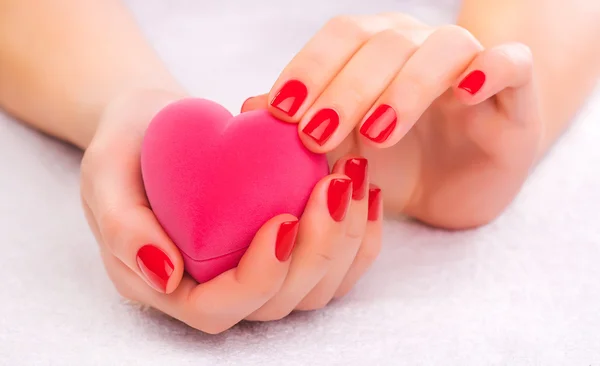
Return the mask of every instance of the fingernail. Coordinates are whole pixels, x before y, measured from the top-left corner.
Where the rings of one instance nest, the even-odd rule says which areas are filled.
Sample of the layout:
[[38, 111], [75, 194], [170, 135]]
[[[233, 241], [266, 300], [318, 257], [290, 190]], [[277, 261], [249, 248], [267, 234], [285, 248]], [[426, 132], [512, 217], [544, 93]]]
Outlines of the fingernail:
[[381, 189], [373, 185], [369, 188], [368, 207], [368, 221], [378, 221], [381, 209]]
[[473, 95], [477, 93], [481, 88], [486, 80], [486, 76], [483, 72], [479, 70], [475, 70], [468, 74], [460, 83], [458, 87], [465, 90]]
[[296, 80], [290, 80], [284, 84], [271, 101], [271, 106], [285, 113], [291, 117], [297, 112], [306, 98], [308, 93], [306, 85], [300, 81]]
[[160, 249], [154, 245], [148, 244], [140, 248], [137, 253], [136, 260], [141, 272], [154, 287], [160, 291], [165, 292], [168, 281], [174, 270], [174, 266], [168, 256]]
[[328, 206], [329, 212], [334, 221], [339, 222], [344, 220], [350, 202], [352, 181], [350, 179], [342, 178], [338, 178], [331, 180], [328, 190]]
[[366, 193], [367, 185], [367, 171], [368, 163], [367, 159], [363, 158], [353, 158], [346, 161], [344, 168], [344, 174], [348, 176], [352, 181], [352, 190], [353, 188], [352, 197], [355, 200], [361, 200], [365, 197]]
[[320, 110], [315, 114], [302, 131], [314, 140], [317, 144], [322, 145], [330, 138], [338, 126], [339, 124], [339, 115], [335, 110], [327, 108]]
[[364, 136], [377, 143], [382, 143], [388, 139], [396, 126], [397, 122], [397, 115], [395, 111], [390, 105], [382, 104], [376, 108], [374, 112], [370, 115], [360, 129], [360, 133]]
[[284, 262], [288, 260], [292, 253], [297, 235], [298, 231], [298, 221], [296, 220], [294, 221], [284, 222], [281, 224], [277, 234], [276, 243], [276, 256], [279, 261]]

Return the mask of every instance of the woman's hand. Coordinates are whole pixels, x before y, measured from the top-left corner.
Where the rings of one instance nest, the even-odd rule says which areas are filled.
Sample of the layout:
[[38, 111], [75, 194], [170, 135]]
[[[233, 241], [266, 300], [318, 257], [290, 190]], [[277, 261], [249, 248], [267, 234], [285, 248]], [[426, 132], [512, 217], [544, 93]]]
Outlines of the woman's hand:
[[453, 25], [433, 28], [403, 14], [383, 14], [372, 16], [334, 18], [320, 30], [285, 68], [268, 94], [249, 99], [241, 111], [267, 107], [275, 116], [292, 123], [298, 123], [300, 137], [308, 148], [317, 152], [326, 152], [333, 161], [346, 154], [358, 154], [369, 158], [372, 180], [386, 192], [386, 209], [401, 212], [433, 225], [449, 228], [464, 228], [483, 224], [494, 218], [508, 205], [520, 188], [537, 156], [542, 130], [533, 78], [532, 55], [523, 44], [509, 43], [486, 49], [465, 29]]
[[150, 208], [145, 195], [140, 168], [140, 149], [145, 129], [154, 114], [167, 104], [183, 96], [157, 92], [139, 92], [120, 98], [107, 108], [97, 132], [85, 154], [82, 165], [82, 199], [87, 219], [98, 242], [106, 270], [120, 294], [126, 298], [151, 306], [200, 330], [210, 333], [222, 332], [242, 320], [270, 320], [282, 318], [294, 310], [309, 310], [323, 307], [334, 298], [345, 295], [368, 268], [379, 252], [381, 233], [381, 203], [380, 190], [369, 183], [367, 160], [357, 156], [341, 158], [333, 168], [333, 174], [321, 180], [314, 189], [301, 220], [286, 213], [273, 218], [259, 230], [239, 266], [205, 283], [198, 284], [184, 273], [183, 260], [178, 249], [161, 228]]

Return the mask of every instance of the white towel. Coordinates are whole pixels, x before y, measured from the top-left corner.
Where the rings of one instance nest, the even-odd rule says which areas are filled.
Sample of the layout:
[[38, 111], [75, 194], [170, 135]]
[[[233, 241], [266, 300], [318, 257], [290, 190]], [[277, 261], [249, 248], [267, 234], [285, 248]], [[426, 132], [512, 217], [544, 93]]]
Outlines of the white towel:
[[[217, 337], [204, 335], [153, 312], [145, 312], [122, 303], [103, 270], [96, 246], [82, 216], [78, 199], [78, 167], [80, 153], [1, 116], [0, 122], [0, 365], [161, 365], [373, 365], [600, 365], [600, 171], [600, 98], [599, 94], [538, 168], [508, 211], [497, 222], [478, 230], [450, 234], [411, 223], [387, 222], [383, 254], [369, 273], [348, 297], [322, 311], [294, 315], [277, 323], [245, 324]], [[131, 0], [131, 4], [146, 32], [175, 73], [194, 94], [219, 101], [236, 113], [246, 96], [267, 91], [282, 67], [324, 21], [333, 15], [397, 10], [411, 12], [435, 23], [450, 22], [457, 8], [455, 2], [392, 1], [255, 0], [251, 1]]]

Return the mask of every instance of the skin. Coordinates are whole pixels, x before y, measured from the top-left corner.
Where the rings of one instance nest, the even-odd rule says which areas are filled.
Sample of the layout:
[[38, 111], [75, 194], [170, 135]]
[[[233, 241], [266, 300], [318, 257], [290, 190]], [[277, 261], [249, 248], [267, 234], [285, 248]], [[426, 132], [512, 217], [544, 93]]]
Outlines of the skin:
[[[54, 0], [0, 0], [0, 106], [23, 122], [86, 150], [82, 163], [81, 195], [85, 214], [96, 237], [108, 275], [124, 297], [152, 306], [198, 329], [210, 333], [220, 333], [242, 320], [270, 320], [282, 318], [294, 310], [318, 309], [349, 291], [378, 255], [381, 239], [381, 220], [366, 221], [366, 199], [350, 202], [345, 220], [337, 223], [328, 216], [326, 191], [330, 180], [343, 177], [345, 160], [359, 155], [369, 158], [369, 180], [382, 188], [388, 213], [407, 215], [437, 227], [459, 229], [482, 225], [496, 218], [515, 197], [531, 168], [559, 136], [589, 94], [599, 76], [600, 5], [595, 2], [572, 0], [567, 7], [558, 0], [464, 1], [457, 26], [431, 27], [401, 13], [354, 17], [338, 17], [327, 23], [287, 66], [268, 94], [247, 101], [242, 109], [269, 108], [276, 116], [299, 125], [300, 136], [310, 150], [328, 153], [333, 172], [316, 186], [301, 221], [292, 258], [282, 262], [275, 257], [275, 239], [280, 223], [297, 219], [285, 214], [274, 218], [262, 226], [238, 267], [200, 286], [184, 274], [181, 255], [157, 222], [145, 198], [139, 167], [140, 144], [149, 119], [167, 103], [188, 96], [144, 39], [126, 8], [118, 0], [92, 1]], [[150, 242], [167, 254], [175, 267], [164, 291], [152, 286], [136, 264], [137, 249]], [[357, 132], [379, 100], [392, 104], [399, 114], [399, 124], [385, 144], [375, 144]], [[309, 87], [309, 99], [291, 119], [267, 104], [288, 78], [303, 80]], [[340, 126], [324, 146], [315, 145], [301, 130], [319, 108], [334, 106], [341, 115]], [[485, 71], [487, 78], [483, 88], [474, 96], [457, 87], [461, 79], [474, 69]]]

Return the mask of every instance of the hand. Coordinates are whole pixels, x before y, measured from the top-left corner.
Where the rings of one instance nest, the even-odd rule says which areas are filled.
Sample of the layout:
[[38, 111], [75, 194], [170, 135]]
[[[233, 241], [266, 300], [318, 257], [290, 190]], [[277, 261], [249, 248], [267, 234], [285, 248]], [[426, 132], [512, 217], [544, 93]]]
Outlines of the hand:
[[538, 146], [543, 132], [533, 80], [532, 56], [526, 46], [514, 43], [485, 48], [466, 30], [458, 26], [430, 27], [402, 13], [371, 16], [333, 18], [319, 31], [285, 68], [268, 94], [248, 99], [241, 111], [267, 107], [279, 119], [298, 124], [300, 137], [308, 148], [314, 151], [328, 153], [331, 161], [347, 154], [359, 154], [369, 159], [372, 179], [386, 193], [385, 210], [403, 213], [433, 225], [448, 228], [466, 228], [487, 223], [503, 211], [519, 190], [538, 154]]
[[379, 252], [381, 233], [381, 206], [380, 189], [369, 184], [366, 160], [359, 157], [344, 157], [333, 167], [333, 174], [322, 179], [314, 188], [301, 220], [287, 214], [282, 214], [265, 223], [256, 235], [238, 267], [227, 272], [206, 283], [198, 284], [184, 273], [183, 261], [179, 250], [164, 232], [153, 214], [146, 199], [140, 171], [140, 150], [144, 132], [151, 118], [163, 107], [182, 96], [158, 92], [139, 92], [120, 98], [108, 107], [82, 162], [81, 193], [86, 217], [99, 245], [106, 270], [119, 293], [126, 298], [155, 308], [200, 330], [210, 333], [222, 332], [242, 320], [269, 320], [282, 318], [294, 310], [309, 310], [323, 307], [333, 298], [345, 295], [367, 269]]

